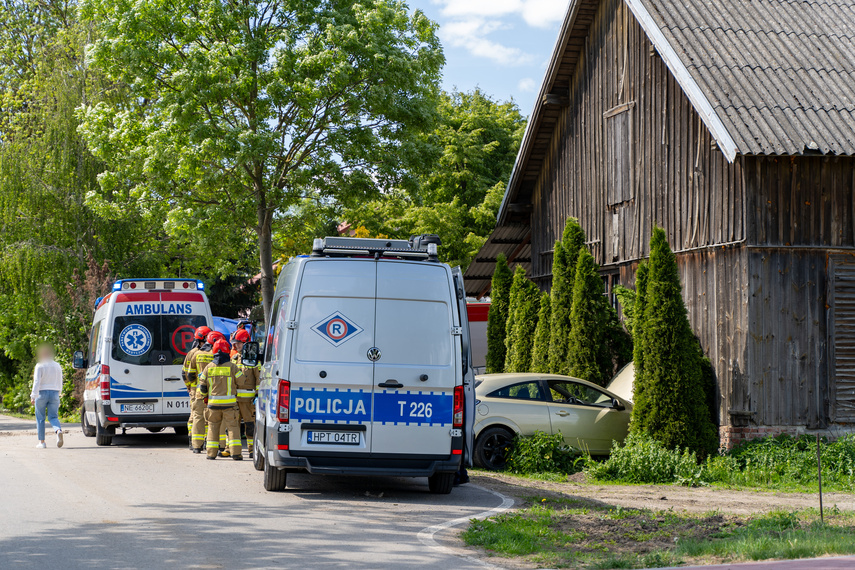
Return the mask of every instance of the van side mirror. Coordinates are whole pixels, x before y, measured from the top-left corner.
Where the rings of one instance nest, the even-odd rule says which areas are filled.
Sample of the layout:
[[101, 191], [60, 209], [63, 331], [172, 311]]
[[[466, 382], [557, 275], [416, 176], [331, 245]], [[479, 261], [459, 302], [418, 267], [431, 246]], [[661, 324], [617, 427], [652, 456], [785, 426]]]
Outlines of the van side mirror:
[[260, 349], [259, 347], [259, 343], [254, 341], [245, 343], [242, 351], [241, 358], [243, 364], [249, 367], [253, 367], [258, 365]]
[[624, 405], [617, 399], [616, 398], [612, 400], [612, 408], [618, 411], [622, 411], [626, 409]]
[[76, 351], [73, 355], [73, 360], [72, 367], [75, 369], [84, 369], [88, 368], [88, 363], [84, 356], [84, 353], [81, 351]]

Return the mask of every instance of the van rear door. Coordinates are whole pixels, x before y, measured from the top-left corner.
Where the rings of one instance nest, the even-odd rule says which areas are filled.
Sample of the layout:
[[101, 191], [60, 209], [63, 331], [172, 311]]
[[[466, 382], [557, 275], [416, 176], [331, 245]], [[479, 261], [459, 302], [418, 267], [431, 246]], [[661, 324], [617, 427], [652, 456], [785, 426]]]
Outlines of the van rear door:
[[333, 260], [325, 259], [317, 262], [309, 261], [305, 265], [300, 285], [299, 303], [296, 314], [299, 330], [295, 337], [294, 353], [288, 375], [291, 385], [290, 423], [293, 427], [289, 445], [291, 454], [309, 456], [313, 453], [369, 453], [372, 438], [371, 407], [373, 364], [368, 357], [369, 350], [374, 346], [376, 263], [347, 259]]
[[381, 261], [377, 264], [377, 295], [375, 344], [380, 354], [374, 365], [374, 399], [371, 449], [374, 455], [401, 454], [441, 456], [450, 456], [454, 385], [458, 383], [455, 364], [461, 362], [460, 341], [452, 335], [453, 311], [450, 301], [454, 298], [446, 265]]
[[190, 405], [188, 393], [183, 381], [182, 370], [184, 359], [192, 346], [196, 328], [207, 325], [210, 321], [208, 313], [209, 309], [203, 294], [199, 292], [165, 291], [160, 293], [163, 312], [161, 316], [161, 340], [158, 357], [166, 362], [162, 368], [163, 414], [190, 412]]

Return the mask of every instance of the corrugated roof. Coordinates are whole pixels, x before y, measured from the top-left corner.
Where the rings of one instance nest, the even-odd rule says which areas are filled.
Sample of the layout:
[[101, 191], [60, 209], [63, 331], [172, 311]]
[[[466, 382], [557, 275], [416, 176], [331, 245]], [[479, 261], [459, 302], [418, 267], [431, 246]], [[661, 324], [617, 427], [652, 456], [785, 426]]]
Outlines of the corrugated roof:
[[509, 261], [509, 265], [513, 268], [517, 265], [522, 265], [529, 275], [531, 271], [531, 258], [530, 229], [528, 225], [520, 224], [511, 224], [497, 227], [482, 247], [475, 259], [469, 266], [464, 276], [466, 293], [470, 296], [482, 297], [489, 289], [498, 254], [504, 253]]
[[[647, 33], [652, 37], [657, 32], [649, 27], [651, 23], [657, 28], [689, 75], [722, 123], [739, 154], [766, 155], [796, 155], [820, 152], [824, 154], [855, 155], [855, 0], [626, 0]], [[681, 82], [687, 93], [695, 87]], [[681, 75], [668, 63], [679, 80]], [[653, 22], [644, 22], [647, 14]]]

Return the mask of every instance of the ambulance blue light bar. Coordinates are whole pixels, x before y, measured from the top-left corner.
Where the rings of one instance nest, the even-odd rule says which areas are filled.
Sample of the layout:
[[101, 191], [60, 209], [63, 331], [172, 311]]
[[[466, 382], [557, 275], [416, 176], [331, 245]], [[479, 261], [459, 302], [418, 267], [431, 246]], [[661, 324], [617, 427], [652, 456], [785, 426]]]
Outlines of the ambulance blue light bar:
[[205, 287], [204, 283], [200, 280], [196, 280], [175, 278], [150, 278], [146, 279], [120, 279], [113, 283], [113, 291], [128, 291], [135, 290], [139, 291], [154, 290], [194, 290], [204, 291]]

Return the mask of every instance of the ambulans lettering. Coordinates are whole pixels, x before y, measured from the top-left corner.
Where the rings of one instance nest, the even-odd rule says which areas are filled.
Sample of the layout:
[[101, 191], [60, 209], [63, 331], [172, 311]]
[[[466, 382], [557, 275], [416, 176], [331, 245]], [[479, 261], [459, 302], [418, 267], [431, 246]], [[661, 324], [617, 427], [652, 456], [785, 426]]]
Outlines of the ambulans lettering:
[[291, 395], [292, 401], [292, 417], [299, 421], [329, 421], [362, 422], [370, 420], [371, 396], [370, 392], [342, 390], [315, 390], [299, 389], [292, 389]]
[[125, 315], [158, 315], [181, 314], [192, 314], [192, 305], [188, 303], [186, 304], [147, 303], [145, 304], [128, 304], [125, 311]]

